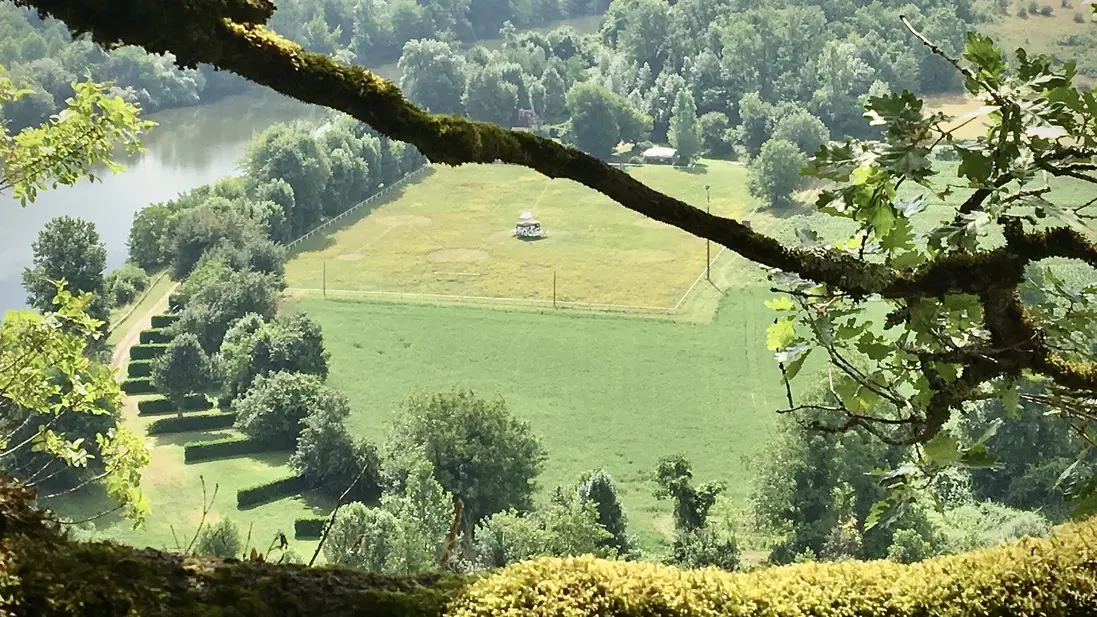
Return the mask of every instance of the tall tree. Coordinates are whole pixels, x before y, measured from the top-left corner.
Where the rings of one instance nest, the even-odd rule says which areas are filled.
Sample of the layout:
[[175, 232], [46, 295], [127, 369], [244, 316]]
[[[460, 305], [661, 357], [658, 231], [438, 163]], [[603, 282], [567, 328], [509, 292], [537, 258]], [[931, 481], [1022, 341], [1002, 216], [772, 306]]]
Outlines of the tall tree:
[[433, 113], [462, 113], [462, 95], [465, 90], [466, 81], [464, 61], [452, 46], [441, 41], [425, 39], [409, 41], [405, 44], [398, 65], [401, 76], [400, 82], [407, 96]]
[[800, 172], [807, 159], [795, 144], [785, 140], [771, 139], [763, 145], [759, 154], [751, 163], [751, 175], [749, 185], [749, 192], [761, 201], [763, 207], [778, 209], [790, 208], [794, 202], [792, 194], [802, 187], [803, 181]]
[[676, 148], [679, 161], [684, 164], [692, 163], [701, 152], [701, 143], [700, 128], [693, 98], [688, 90], [682, 89], [678, 93], [671, 119], [671, 123], [669, 135], [670, 143]]
[[210, 359], [202, 348], [196, 336], [190, 333], [182, 333], [175, 337], [161, 356], [153, 362], [152, 378], [153, 386], [174, 404], [180, 418], [185, 410], [185, 401], [188, 396], [204, 394], [212, 390], [214, 383]]
[[104, 288], [104, 278], [106, 263], [106, 249], [93, 223], [82, 219], [65, 216], [51, 219], [40, 231], [36, 240], [32, 243], [34, 267], [23, 269], [23, 285], [27, 292], [27, 303], [41, 311], [47, 311], [52, 305], [57, 290], [54, 281], [65, 280], [69, 289], [75, 294], [89, 293], [95, 296], [88, 310], [89, 316], [103, 321], [108, 317], [110, 303]]

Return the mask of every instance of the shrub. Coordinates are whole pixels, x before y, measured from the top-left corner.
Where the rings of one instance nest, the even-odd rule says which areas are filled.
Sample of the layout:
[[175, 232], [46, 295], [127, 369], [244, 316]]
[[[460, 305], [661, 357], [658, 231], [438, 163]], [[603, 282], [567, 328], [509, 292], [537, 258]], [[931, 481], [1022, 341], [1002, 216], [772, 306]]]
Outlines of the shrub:
[[352, 501], [372, 502], [380, 496], [381, 477], [379, 460], [376, 448], [366, 440], [352, 440], [343, 423], [346, 413], [346, 407], [317, 408], [304, 421], [305, 426], [297, 440], [297, 447], [289, 462], [290, 467], [302, 476], [311, 488], [317, 489], [330, 497], [338, 497], [351, 486], [346, 498]]
[[339, 407], [344, 418], [350, 411], [344, 395], [322, 385], [319, 379], [312, 375], [278, 372], [267, 377], [259, 376], [244, 396], [233, 402], [232, 409], [238, 413], [237, 429], [254, 439], [275, 448], [292, 448], [303, 427], [302, 423], [308, 415], [323, 409]]
[[111, 271], [105, 278], [105, 288], [109, 295], [114, 306], [123, 306], [132, 302], [139, 294], [147, 289], [149, 281], [147, 274], [139, 267], [131, 263]]
[[645, 562], [602, 561], [591, 557], [547, 558], [513, 565], [473, 581], [450, 605], [447, 615], [454, 617], [483, 617], [506, 614], [637, 617], [644, 615], [675, 617], [706, 615], [713, 617], [754, 614], [835, 616], [840, 615], [1007, 615], [1018, 617], [1094, 615], [1097, 578], [1091, 567], [1093, 541], [1097, 540], [1097, 518], [1080, 524], [1061, 526], [1050, 539], [1027, 539], [1001, 547], [909, 565], [885, 561], [806, 563], [743, 574], [726, 573], [710, 570], [691, 571]]
[[266, 447], [258, 442], [242, 436], [222, 439], [189, 443], [184, 446], [184, 457], [185, 463], [190, 463], [208, 460], [249, 455], [265, 451]]
[[133, 395], [142, 394], [151, 394], [156, 392], [154, 387], [150, 378], [145, 377], [139, 378], [131, 378], [124, 381], [121, 388], [125, 393]]
[[[138, 415], [155, 415], [173, 413], [180, 411], [175, 404], [165, 398], [156, 398], [152, 399], [144, 400], [138, 402]], [[185, 398], [181, 411], [206, 411], [213, 408], [213, 403], [206, 397], [202, 395], [193, 395]]]
[[148, 360], [140, 360], [138, 361], [131, 361], [127, 367], [127, 376], [131, 378], [151, 377], [152, 369], [152, 363]]
[[294, 539], [299, 540], [309, 540], [318, 539], [322, 536], [324, 527], [327, 523], [329, 519], [326, 517], [316, 517], [312, 518], [299, 518], [294, 521]]
[[193, 414], [180, 417], [174, 417], [162, 418], [151, 422], [147, 428], [147, 434], [159, 434], [226, 429], [232, 427], [236, 417], [234, 412], [216, 412]]
[[306, 488], [303, 479], [299, 476], [295, 475], [289, 477], [258, 485], [238, 490], [237, 495], [237, 508], [242, 509], [268, 503], [300, 493]]
[[176, 314], [153, 315], [151, 324], [153, 328], [162, 329], [171, 327], [180, 317]]
[[139, 344], [130, 348], [130, 360], [150, 360], [158, 358], [167, 350], [167, 344]]
[[240, 532], [235, 523], [228, 519], [222, 519], [216, 522], [204, 527], [199, 534], [196, 550], [199, 554], [224, 558], [241, 558], [243, 549]]
[[148, 329], [150, 330], [145, 330], [140, 333], [140, 344], [165, 344], [170, 343], [173, 338], [172, 334], [166, 329]]

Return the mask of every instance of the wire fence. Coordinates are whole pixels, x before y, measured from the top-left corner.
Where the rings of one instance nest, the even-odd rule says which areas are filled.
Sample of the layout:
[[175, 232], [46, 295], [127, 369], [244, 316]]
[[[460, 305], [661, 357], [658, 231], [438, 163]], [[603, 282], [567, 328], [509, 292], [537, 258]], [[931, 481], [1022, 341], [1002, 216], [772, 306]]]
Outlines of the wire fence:
[[352, 206], [331, 218], [326, 220], [303, 235], [287, 243], [284, 247], [289, 250], [318, 233], [324, 231], [363, 207], [371, 204], [385, 197], [390, 193], [419, 178], [430, 168], [430, 164], [426, 163], [403, 176], [389, 185], [384, 187], [364, 200]]

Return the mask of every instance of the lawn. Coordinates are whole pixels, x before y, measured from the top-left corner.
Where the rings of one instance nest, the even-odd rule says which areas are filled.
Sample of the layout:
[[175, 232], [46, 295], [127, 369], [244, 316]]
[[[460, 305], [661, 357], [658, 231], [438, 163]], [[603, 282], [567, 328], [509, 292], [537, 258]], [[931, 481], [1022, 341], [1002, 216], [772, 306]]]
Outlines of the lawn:
[[773, 315], [761, 303], [771, 295], [765, 288], [750, 284], [731, 289], [713, 323], [701, 324], [628, 316], [576, 314], [307, 298], [287, 307], [306, 311], [322, 325], [332, 357], [329, 384], [350, 396], [354, 411], [347, 423], [352, 432], [383, 442], [392, 413], [414, 389], [433, 391], [455, 387], [473, 388], [484, 396], [501, 395], [516, 415], [528, 421], [547, 447], [548, 459], [540, 482], [543, 490], [574, 481], [582, 471], [604, 466], [622, 486], [623, 501], [630, 513], [632, 530], [651, 548], [671, 529], [669, 505], [655, 501], [649, 476], [660, 456], [681, 452], [694, 462], [697, 481], [722, 480], [729, 482], [729, 497], [739, 506], [745, 505], [756, 457], [769, 436], [784, 395], [771, 354], [764, 348], [764, 332]]
[[110, 318], [111, 327], [107, 342], [112, 346], [117, 345], [140, 319], [160, 300], [173, 283], [172, 278], [165, 273], [161, 273], [151, 276], [152, 285], [132, 303], [112, 310]]
[[[498, 298], [551, 303], [554, 296], [561, 303], [599, 304], [666, 309], [675, 307], [704, 270], [706, 255], [704, 242], [686, 233], [627, 210], [606, 197], [569, 180], [552, 180], [528, 169], [505, 165], [471, 165], [458, 168], [437, 167], [429, 175], [327, 237], [316, 239], [288, 262], [286, 271], [288, 287], [344, 295], [346, 291]], [[696, 206], [705, 207], [705, 184], [711, 185], [711, 210], [721, 215], [740, 217], [754, 208], [754, 200], [746, 193], [747, 173], [745, 167], [722, 161], [708, 161], [697, 173], [661, 166], [649, 166], [629, 172], [644, 183]], [[514, 223], [523, 211], [531, 211], [543, 224], [549, 237], [534, 243], [513, 238]]]

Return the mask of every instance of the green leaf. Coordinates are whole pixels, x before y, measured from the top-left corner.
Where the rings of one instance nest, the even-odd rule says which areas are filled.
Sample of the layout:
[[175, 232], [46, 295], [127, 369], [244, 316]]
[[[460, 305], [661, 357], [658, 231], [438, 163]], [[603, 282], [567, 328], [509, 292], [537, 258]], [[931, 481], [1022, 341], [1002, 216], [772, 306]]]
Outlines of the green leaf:
[[1000, 466], [997, 457], [984, 444], [978, 443], [965, 449], [959, 461], [964, 467], [975, 469], [983, 469], [996, 468]]
[[1021, 417], [1021, 412], [1019, 404], [1019, 393], [1015, 384], [1009, 382], [1004, 389], [1000, 391], [1000, 396], [1005, 408], [1007, 418], [1013, 420], [1017, 420]]
[[876, 336], [870, 332], [865, 332], [858, 340], [857, 345], [857, 349], [873, 360], [879, 361], [888, 357], [895, 349], [887, 340]]
[[767, 348], [771, 351], [776, 351], [787, 347], [795, 338], [794, 317], [783, 318], [778, 320], [767, 328], [767, 335], [766, 342]]
[[967, 178], [977, 185], [982, 185], [987, 183], [993, 170], [993, 162], [980, 151], [958, 148], [961, 160], [958, 170], [958, 174]]
[[782, 296], [780, 297], [765, 301], [765, 306], [776, 311], [787, 311], [794, 310], [797, 308], [794, 302], [786, 296]]
[[807, 358], [813, 349], [808, 348], [805, 352], [799, 355], [791, 362], [785, 365], [785, 371], [783, 377], [785, 381], [790, 381], [797, 376]]
[[923, 451], [926, 459], [930, 462], [940, 467], [944, 467], [955, 463], [961, 459], [962, 455], [958, 442], [952, 435], [942, 432], [923, 445]]
[[871, 507], [869, 513], [866, 519], [865, 525], [866, 531], [874, 528], [887, 518], [888, 513], [893, 509], [893, 503], [887, 499], [875, 502]]

